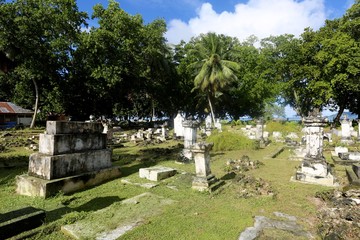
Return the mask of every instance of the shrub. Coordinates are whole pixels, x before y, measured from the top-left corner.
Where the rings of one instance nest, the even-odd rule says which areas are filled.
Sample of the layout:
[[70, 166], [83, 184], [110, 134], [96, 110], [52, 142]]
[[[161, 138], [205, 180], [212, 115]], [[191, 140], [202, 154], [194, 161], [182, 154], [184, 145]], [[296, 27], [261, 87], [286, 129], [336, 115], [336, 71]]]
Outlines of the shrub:
[[275, 131], [284, 133], [285, 134], [292, 132], [300, 132], [302, 127], [300, 123], [298, 122], [283, 122], [271, 121], [266, 123], [266, 127], [265, 131], [271, 132], [270, 133]]
[[247, 138], [247, 137], [238, 133], [234, 133], [225, 131], [223, 132], [214, 132], [208, 137], [206, 141], [214, 143], [213, 150], [216, 151], [225, 151], [234, 150], [253, 149], [258, 149], [258, 147], [255, 141]]

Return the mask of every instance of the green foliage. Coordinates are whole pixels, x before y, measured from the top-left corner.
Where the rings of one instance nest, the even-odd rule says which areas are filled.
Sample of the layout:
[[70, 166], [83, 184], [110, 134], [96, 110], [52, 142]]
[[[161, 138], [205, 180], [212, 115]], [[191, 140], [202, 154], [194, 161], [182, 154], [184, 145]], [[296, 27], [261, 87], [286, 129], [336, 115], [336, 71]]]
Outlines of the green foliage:
[[281, 121], [271, 121], [266, 123], [266, 128], [265, 130], [271, 133], [276, 131], [279, 132], [283, 133], [296, 132], [300, 132], [302, 128], [302, 126], [299, 122], [291, 121], [285, 121], [287, 122]]
[[231, 132], [227, 131], [226, 132], [224, 131], [225, 132], [213, 133], [208, 137], [206, 141], [209, 142], [214, 143], [213, 150], [216, 151], [221, 151], [240, 150], [251, 150], [258, 149], [258, 146], [254, 140], [249, 139], [245, 136], [241, 134]]

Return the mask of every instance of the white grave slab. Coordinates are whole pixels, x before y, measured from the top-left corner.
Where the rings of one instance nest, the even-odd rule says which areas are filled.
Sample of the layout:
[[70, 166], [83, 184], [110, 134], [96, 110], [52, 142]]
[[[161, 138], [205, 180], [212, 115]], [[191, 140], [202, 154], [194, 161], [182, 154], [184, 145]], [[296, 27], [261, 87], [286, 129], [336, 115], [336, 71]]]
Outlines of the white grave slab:
[[155, 166], [157, 167], [144, 168], [140, 168], [139, 171], [139, 177], [141, 178], [145, 178], [152, 181], [160, 181], [160, 180], [168, 178], [175, 175], [177, 171], [175, 169], [167, 167], [159, 166]]

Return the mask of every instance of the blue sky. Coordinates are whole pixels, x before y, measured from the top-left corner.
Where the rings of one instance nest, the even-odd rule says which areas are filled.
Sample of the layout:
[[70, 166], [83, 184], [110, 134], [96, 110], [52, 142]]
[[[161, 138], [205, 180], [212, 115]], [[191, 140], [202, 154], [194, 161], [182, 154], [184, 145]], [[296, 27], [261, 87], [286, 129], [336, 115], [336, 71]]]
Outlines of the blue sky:
[[[168, 30], [165, 36], [169, 42], [176, 44], [182, 39], [186, 41], [194, 36], [211, 31], [239, 38], [240, 40], [244, 40], [251, 35], [255, 35], [260, 39], [273, 35], [277, 35], [288, 33], [298, 36], [302, 33], [304, 28], [309, 27], [317, 29], [323, 25], [326, 19], [332, 19], [341, 17], [354, 2], [354, 0], [206, 0], [118, 0], [121, 8], [130, 14], [141, 14], [146, 24], [158, 18], [163, 18], [167, 24]], [[99, 3], [106, 7], [108, 2], [107, 0], [77, 0], [79, 10], [88, 12], [90, 17], [91, 15], [93, 6]], [[286, 115], [290, 117], [296, 114], [290, 107], [286, 107]], [[326, 110], [322, 115], [328, 115], [333, 114]]]
[[[177, 43], [182, 39], [186, 41], [194, 36], [211, 31], [237, 37], [242, 41], [251, 35], [256, 35], [259, 39], [273, 35], [279, 35], [285, 33], [289, 33], [299, 36], [305, 27], [310, 27], [316, 30], [324, 24], [325, 19], [332, 19], [341, 17], [354, 2], [354, 0], [206, 0], [118, 0], [122, 9], [131, 14], [141, 14], [146, 24], [158, 18], [163, 18], [167, 22], [168, 30], [166, 37], [170, 43]], [[88, 12], [91, 16], [92, 7], [99, 3], [107, 7], [108, 0], [77, 0], [78, 5], [80, 10]]]

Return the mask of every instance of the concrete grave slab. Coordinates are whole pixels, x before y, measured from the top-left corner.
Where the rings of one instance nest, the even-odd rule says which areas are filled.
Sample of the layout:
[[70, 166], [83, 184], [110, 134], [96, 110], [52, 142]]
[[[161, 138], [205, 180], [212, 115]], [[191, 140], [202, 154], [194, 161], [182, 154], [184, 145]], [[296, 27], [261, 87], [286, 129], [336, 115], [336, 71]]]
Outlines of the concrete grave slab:
[[144, 168], [140, 168], [139, 171], [139, 177], [141, 178], [145, 178], [152, 181], [160, 181], [160, 180], [168, 178], [175, 175], [177, 171], [175, 169], [167, 167], [159, 166], [155, 166], [157, 167]]

